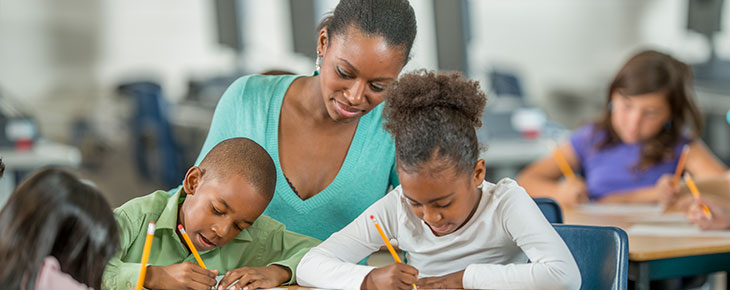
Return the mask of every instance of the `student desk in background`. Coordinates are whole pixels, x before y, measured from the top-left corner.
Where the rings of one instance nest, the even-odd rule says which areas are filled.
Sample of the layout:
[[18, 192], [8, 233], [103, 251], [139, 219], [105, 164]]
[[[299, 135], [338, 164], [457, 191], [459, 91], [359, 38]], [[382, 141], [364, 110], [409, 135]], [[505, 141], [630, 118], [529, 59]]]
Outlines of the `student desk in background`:
[[629, 279], [636, 282], [636, 290], [642, 290], [649, 289], [649, 282], [653, 280], [730, 271], [730, 231], [724, 232], [702, 232], [692, 227], [684, 221], [682, 213], [662, 214], [660, 207], [650, 206], [620, 206], [614, 205], [604, 206], [592, 204], [564, 210], [565, 223], [606, 226], [618, 226], [627, 232], [629, 240]]
[[78, 167], [81, 162], [81, 155], [79, 150], [72, 146], [56, 143], [42, 139], [37, 141], [31, 149], [27, 151], [18, 151], [13, 148], [0, 147], [0, 156], [6, 167], [4, 175], [0, 181], [0, 208], [3, 206], [16, 186], [16, 181], [18, 174], [38, 169], [48, 165], [53, 165], [71, 167]]

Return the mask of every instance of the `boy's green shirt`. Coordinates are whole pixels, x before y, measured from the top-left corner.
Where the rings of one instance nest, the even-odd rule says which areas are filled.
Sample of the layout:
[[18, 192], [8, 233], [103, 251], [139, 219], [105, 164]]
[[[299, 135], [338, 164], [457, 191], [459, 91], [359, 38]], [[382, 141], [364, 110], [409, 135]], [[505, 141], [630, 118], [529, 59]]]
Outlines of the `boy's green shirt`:
[[[131, 289], [136, 284], [141, 266], [140, 263], [149, 222], [156, 221], [155, 237], [151, 248], [148, 265], [158, 265], [163, 266], [188, 262], [196, 263], [194, 257], [182, 243], [176, 233], [177, 224], [178, 206], [184, 199], [182, 189], [172, 196], [167, 191], [157, 191], [151, 194], [131, 200], [114, 211], [120, 234], [120, 249], [110, 260], [103, 274], [102, 289]], [[291, 284], [295, 282], [296, 267], [300, 260], [309, 249], [319, 244], [319, 241], [313, 238], [287, 231], [283, 225], [275, 220], [262, 215], [252, 225], [241, 232], [231, 241], [223, 246], [199, 253], [208, 269], [217, 269], [220, 276], [231, 270], [243, 267], [263, 267], [274, 264], [283, 266], [291, 270], [292, 278], [285, 284]]]

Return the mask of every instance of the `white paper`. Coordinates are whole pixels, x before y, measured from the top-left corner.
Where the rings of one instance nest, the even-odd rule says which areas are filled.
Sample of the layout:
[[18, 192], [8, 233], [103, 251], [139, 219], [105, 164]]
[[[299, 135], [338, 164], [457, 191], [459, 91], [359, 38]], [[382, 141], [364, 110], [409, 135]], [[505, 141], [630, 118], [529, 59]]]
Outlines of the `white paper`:
[[708, 230], [704, 231], [692, 225], [683, 225], [665, 226], [655, 225], [637, 224], [630, 227], [627, 232], [632, 235], [667, 237], [715, 237], [730, 238], [730, 230]]
[[[218, 275], [216, 278], [217, 283], [215, 289], [217, 289], [217, 287], [220, 282], [224, 276], [225, 275]], [[257, 289], [268, 290], [286, 290], [286, 288], [259, 288]], [[230, 286], [226, 289], [236, 289], [232, 286]], [[235, 286], [235, 282], [239, 281], [237, 280], [233, 283]]]
[[605, 204], [589, 203], [580, 205], [578, 209], [579, 211], [593, 215], [629, 215], [652, 216], [662, 215], [663, 210], [662, 205], [648, 205], [626, 204]]

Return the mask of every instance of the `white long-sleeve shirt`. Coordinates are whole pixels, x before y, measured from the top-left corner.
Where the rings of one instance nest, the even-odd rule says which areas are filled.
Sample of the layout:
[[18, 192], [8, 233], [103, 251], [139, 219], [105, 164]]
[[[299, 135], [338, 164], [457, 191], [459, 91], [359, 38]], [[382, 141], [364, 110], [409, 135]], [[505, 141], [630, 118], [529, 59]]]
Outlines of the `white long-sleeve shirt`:
[[399, 186], [371, 206], [351, 223], [305, 255], [297, 268], [297, 281], [299, 285], [313, 287], [337, 289], [359, 289], [365, 277], [374, 267], [355, 264], [385, 244], [368, 216], [374, 215], [388, 238], [397, 240], [399, 247], [407, 253], [407, 262], [419, 270], [419, 277], [441, 276], [464, 270], [463, 287], [467, 289], [579, 289], [581, 282], [579, 270], [568, 248], [523, 188], [512, 179], [504, 179], [496, 183], [482, 182], [482, 196], [475, 214], [459, 230], [444, 236], [436, 236], [425, 223], [413, 213]]

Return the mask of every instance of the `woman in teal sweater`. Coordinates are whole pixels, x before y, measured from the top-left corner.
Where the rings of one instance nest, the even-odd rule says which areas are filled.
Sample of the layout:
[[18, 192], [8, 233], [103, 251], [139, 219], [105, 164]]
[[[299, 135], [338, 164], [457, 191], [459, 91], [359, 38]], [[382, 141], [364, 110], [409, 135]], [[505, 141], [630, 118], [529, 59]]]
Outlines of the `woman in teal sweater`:
[[274, 198], [264, 213], [286, 225], [287, 229], [323, 240], [349, 223], [370, 205], [385, 195], [389, 187], [398, 183], [395, 167], [395, 150], [392, 138], [383, 128], [381, 117], [385, 92], [407, 62], [416, 32], [415, 14], [407, 0], [342, 0], [331, 15], [323, 20], [318, 29], [316, 71], [313, 76], [271, 76], [253, 75], [240, 78], [227, 89], [216, 108], [209, 133], [196, 163], [217, 143], [231, 137], [248, 137], [260, 144], [271, 154], [277, 168], [277, 184]]

